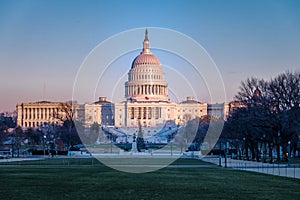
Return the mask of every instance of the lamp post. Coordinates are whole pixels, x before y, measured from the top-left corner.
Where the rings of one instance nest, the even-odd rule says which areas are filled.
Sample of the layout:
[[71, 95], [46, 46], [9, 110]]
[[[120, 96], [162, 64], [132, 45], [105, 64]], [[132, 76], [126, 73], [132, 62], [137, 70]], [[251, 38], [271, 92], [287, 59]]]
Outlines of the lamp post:
[[[243, 143], [244, 147], [243, 145], [244, 149], [246, 158], [248, 160], [247, 156], [248, 158], [248, 151], [247, 153], [248, 150], [246, 146], [246, 139], [247, 138], [243, 137]], [[244, 152], [243, 151], [243, 153], [244, 153]]]
[[172, 140], [171, 142], [171, 156], [173, 156], [173, 152], [172, 149], [173, 151], [172, 144]]
[[279, 153], [279, 158], [281, 161], [282, 157], [282, 148], [280, 144], [281, 142], [280, 134], [281, 136], [280, 131], [279, 129], [278, 131], [278, 146], [279, 150], [278, 155]]
[[288, 167], [290, 167], [291, 153], [291, 141], [288, 141]]
[[44, 152], [44, 156], [45, 158], [45, 153], [46, 139], [46, 135], [44, 135], [43, 137], [44, 149], [43, 147]]
[[110, 135], [110, 151], [112, 154], [112, 135]]
[[220, 147], [219, 160], [219, 166], [221, 167], [222, 166], [221, 161], [221, 159], [222, 155], [221, 157], [222, 151], [222, 143], [220, 139]]
[[229, 141], [226, 141], [225, 144], [225, 168], [227, 168], [227, 155], [229, 147]]
[[262, 158], [263, 161], [261, 162], [265, 163], [266, 161], [266, 144], [265, 139], [266, 135], [264, 133], [263, 136], [263, 160]]

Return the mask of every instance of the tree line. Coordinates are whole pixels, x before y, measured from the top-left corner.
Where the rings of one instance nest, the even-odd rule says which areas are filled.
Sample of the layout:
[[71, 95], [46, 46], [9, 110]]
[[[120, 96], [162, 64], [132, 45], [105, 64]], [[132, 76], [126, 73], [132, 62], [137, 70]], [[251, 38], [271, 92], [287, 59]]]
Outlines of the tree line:
[[240, 106], [232, 111], [225, 124], [222, 135], [222, 139], [229, 139], [243, 142], [243, 149], [247, 158], [249, 159], [248, 150], [251, 152], [251, 159], [266, 159], [266, 155], [273, 158], [273, 153], [275, 149], [277, 160], [287, 159], [289, 151], [294, 156], [296, 155], [296, 151], [299, 147], [300, 127], [300, 72], [298, 71], [293, 72], [288, 71], [279, 75], [269, 80], [260, 79], [253, 77], [249, 78], [242, 82], [239, 91], [235, 97], [235, 100], [241, 103]]

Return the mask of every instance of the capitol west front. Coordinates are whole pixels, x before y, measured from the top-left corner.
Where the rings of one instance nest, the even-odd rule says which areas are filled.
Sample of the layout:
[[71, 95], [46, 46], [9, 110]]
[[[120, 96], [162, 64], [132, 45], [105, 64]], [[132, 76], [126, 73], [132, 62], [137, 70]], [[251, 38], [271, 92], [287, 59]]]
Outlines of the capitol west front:
[[115, 103], [115, 127], [136, 127], [140, 125], [150, 127], [155, 127], [163, 124], [167, 121], [171, 120], [180, 125], [191, 119], [205, 115], [207, 115], [207, 104], [203, 104], [199, 102], [195, 101], [193, 97], [188, 97], [186, 101], [179, 103], [170, 102], [168, 94], [168, 84], [165, 79], [163, 70], [159, 59], [151, 52], [150, 43], [148, 36], [148, 32], [146, 29], [145, 38], [143, 42], [143, 50], [133, 61], [130, 69], [128, 73], [128, 80], [125, 84], [125, 97], [123, 101], [119, 103]]

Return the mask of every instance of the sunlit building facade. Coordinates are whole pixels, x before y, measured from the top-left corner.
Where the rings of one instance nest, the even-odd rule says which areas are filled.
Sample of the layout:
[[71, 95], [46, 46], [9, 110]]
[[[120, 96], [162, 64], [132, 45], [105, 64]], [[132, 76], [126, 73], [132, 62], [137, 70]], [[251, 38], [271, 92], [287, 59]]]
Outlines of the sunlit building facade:
[[42, 102], [21, 103], [17, 104], [17, 125], [18, 125], [24, 128], [33, 127], [37, 127], [48, 124], [61, 124], [62, 122], [61, 118], [56, 117], [57, 115], [62, 116], [64, 115], [62, 109], [62, 104], [64, 103], [56, 102], [40, 101]]
[[84, 123], [85, 127], [89, 127], [93, 124], [104, 125], [108, 126], [113, 126], [114, 124], [114, 104], [108, 101], [107, 101], [106, 97], [99, 97], [99, 101], [97, 101], [91, 104], [85, 104], [82, 106], [83, 108], [84, 115], [83, 120], [84, 118]]
[[177, 124], [183, 124], [187, 121], [196, 117], [200, 117], [207, 114], [207, 104], [203, 104], [194, 100], [193, 97], [189, 97], [186, 102], [178, 103], [170, 102], [168, 94], [168, 84], [164, 77], [164, 73], [160, 61], [150, 50], [150, 42], [148, 36], [148, 32], [146, 29], [145, 37], [143, 44], [143, 51], [134, 59], [128, 74], [128, 80], [125, 84], [125, 97], [123, 101], [115, 104], [115, 126], [120, 127], [136, 127], [140, 125], [150, 127], [154, 127], [160, 124], [164, 124], [165, 121], [172, 120]]

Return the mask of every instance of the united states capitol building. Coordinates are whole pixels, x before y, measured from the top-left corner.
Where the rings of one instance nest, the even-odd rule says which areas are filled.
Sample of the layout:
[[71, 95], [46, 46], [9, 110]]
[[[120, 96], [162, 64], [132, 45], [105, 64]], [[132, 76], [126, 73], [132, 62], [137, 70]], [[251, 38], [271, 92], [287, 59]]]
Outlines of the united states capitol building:
[[143, 50], [133, 61], [130, 69], [128, 73], [128, 80], [125, 84], [125, 99], [121, 102], [115, 104], [115, 126], [120, 127], [135, 127], [140, 124], [145, 127], [154, 127], [169, 120], [174, 120], [176, 124], [182, 124], [188, 120], [196, 117], [200, 117], [207, 114], [207, 104], [195, 101], [193, 97], [188, 97], [186, 101], [178, 104], [170, 101], [168, 94], [168, 83], [165, 79], [163, 70], [159, 59], [151, 52], [149, 39], [147, 29], [143, 43]]
[[[95, 123], [104, 126], [115, 126], [116, 128], [145, 127], [153, 128], [163, 124], [168, 121], [172, 121], [177, 125], [184, 125], [188, 120], [207, 115], [212, 115], [226, 120], [229, 111], [230, 103], [212, 104], [202, 103], [191, 97], [187, 97], [185, 101], [179, 103], [171, 102], [168, 93], [168, 83], [165, 78], [163, 69], [159, 59], [151, 52], [150, 43], [148, 36], [148, 32], [146, 29], [142, 52], [134, 59], [128, 73], [128, 79], [124, 85], [124, 99], [119, 102], [111, 102], [107, 101], [106, 97], [100, 97], [98, 101], [92, 103], [73, 106], [76, 109], [74, 113], [74, 119], [82, 121], [85, 126], [88, 127]], [[45, 123], [60, 123], [53, 115], [54, 112], [62, 112], [61, 103], [55, 102], [34, 102], [32, 103], [21, 103], [17, 104], [18, 119], [17, 120], [18, 125], [25, 128], [32, 127], [38, 127]]]

